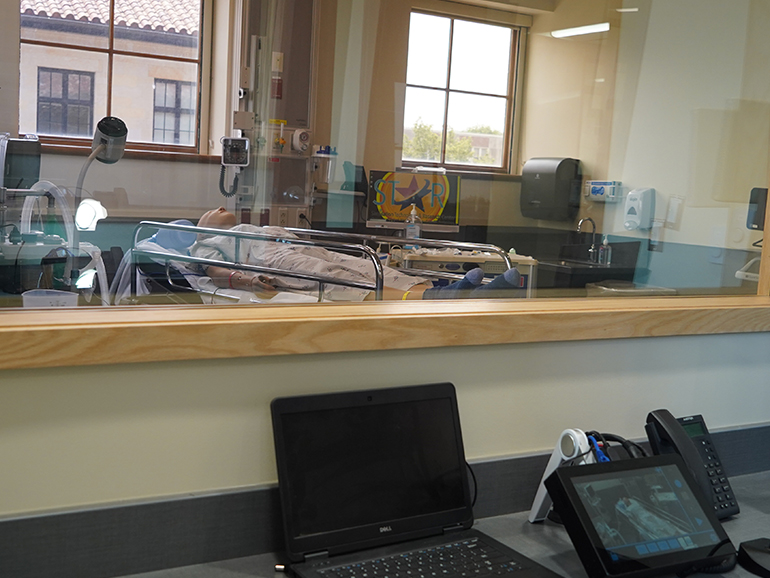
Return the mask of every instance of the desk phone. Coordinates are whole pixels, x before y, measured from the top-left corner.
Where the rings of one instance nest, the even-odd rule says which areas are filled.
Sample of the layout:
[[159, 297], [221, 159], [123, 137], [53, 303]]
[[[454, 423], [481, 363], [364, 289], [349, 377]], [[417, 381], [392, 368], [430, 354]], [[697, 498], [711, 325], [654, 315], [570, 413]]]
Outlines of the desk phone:
[[702, 415], [698, 415], [676, 418], [666, 409], [652, 411], [647, 418], [647, 423], [645, 427], [652, 450], [656, 454], [676, 453], [680, 454], [706, 497], [711, 500], [717, 518], [722, 519], [739, 513], [739, 508], [733, 491]]

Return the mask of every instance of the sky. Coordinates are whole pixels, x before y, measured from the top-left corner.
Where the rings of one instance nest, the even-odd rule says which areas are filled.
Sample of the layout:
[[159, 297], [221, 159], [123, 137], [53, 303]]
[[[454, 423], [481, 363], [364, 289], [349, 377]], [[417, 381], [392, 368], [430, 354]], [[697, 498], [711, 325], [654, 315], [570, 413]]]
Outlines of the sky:
[[[452, 75], [449, 80], [451, 89], [505, 96], [508, 87], [512, 33], [507, 27], [464, 21], [456, 21], [451, 57]], [[445, 88], [447, 84], [447, 68], [449, 60], [450, 18], [414, 13], [411, 17], [409, 40], [409, 58], [407, 70], [407, 83], [439, 88]], [[450, 96], [449, 126], [459, 132], [473, 126], [485, 125], [504, 132], [505, 99], [478, 95], [454, 94]], [[428, 89], [408, 87], [405, 108], [405, 127], [412, 127], [418, 118], [437, 129], [443, 124], [444, 93]]]

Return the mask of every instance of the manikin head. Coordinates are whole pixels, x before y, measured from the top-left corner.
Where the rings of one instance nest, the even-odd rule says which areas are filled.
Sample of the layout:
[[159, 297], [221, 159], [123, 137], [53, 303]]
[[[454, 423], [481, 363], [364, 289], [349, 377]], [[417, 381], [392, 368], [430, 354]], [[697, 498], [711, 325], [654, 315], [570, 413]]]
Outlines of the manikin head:
[[198, 226], [203, 227], [225, 229], [229, 229], [237, 224], [235, 215], [229, 212], [223, 207], [218, 208], [207, 212], [198, 220]]

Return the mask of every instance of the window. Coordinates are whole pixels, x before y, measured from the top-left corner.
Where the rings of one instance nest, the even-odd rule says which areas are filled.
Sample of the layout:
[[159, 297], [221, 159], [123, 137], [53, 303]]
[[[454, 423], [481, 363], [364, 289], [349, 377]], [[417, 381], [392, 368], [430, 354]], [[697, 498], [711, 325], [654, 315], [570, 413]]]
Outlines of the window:
[[410, 19], [402, 160], [406, 164], [463, 165], [491, 169], [505, 169], [509, 167], [518, 28], [413, 12]]
[[194, 143], [195, 133], [195, 83], [156, 79], [154, 85], [154, 117], [153, 140], [157, 142], [189, 145]]
[[37, 95], [37, 134], [52, 134], [82, 136], [92, 135], [93, 117], [93, 88], [94, 74], [89, 72], [43, 68], [38, 68]]
[[[188, 151], [195, 149], [199, 139], [197, 113], [200, 109], [201, 46], [199, 40], [202, 0], [180, 0], [173, 2], [156, 2], [152, 0], [103, 0], [85, 3], [62, 0], [20, 0], [21, 22], [20, 132], [44, 134], [49, 142], [71, 141], [75, 137], [90, 137], [94, 122], [104, 116], [119, 116], [129, 128], [129, 140], [140, 148]], [[162, 79], [161, 97], [156, 86], [157, 78]], [[163, 116], [159, 125], [158, 113]]]

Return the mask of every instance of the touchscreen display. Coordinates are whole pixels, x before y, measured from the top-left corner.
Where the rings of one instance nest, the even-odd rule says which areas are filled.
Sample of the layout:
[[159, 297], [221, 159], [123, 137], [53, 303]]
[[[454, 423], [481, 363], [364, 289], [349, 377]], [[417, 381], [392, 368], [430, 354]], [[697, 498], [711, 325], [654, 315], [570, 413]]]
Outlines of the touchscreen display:
[[572, 481], [575, 490], [610, 559], [615, 562], [625, 560], [643, 560], [650, 557], [717, 545], [721, 540], [675, 464], [654, 467], [574, 477]]

